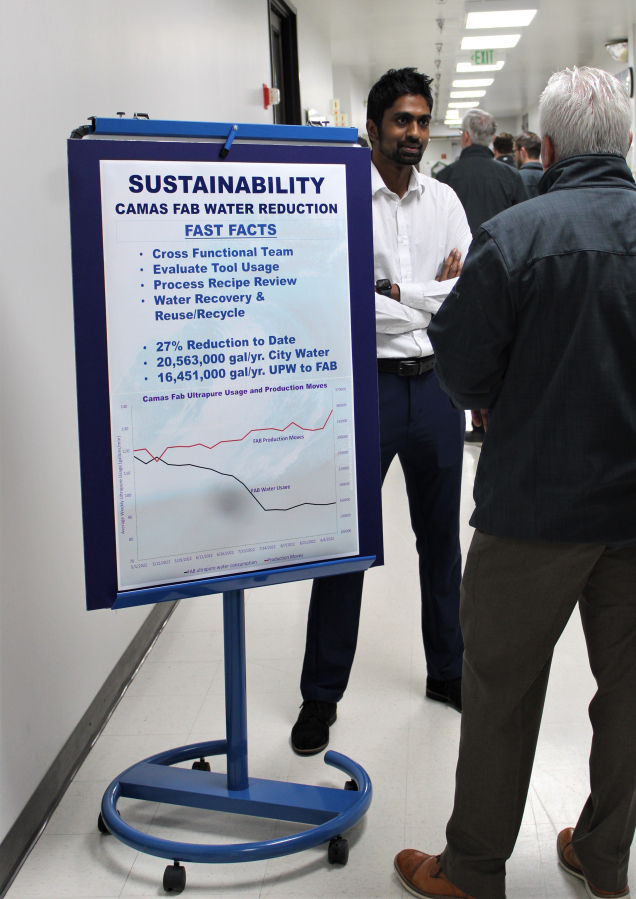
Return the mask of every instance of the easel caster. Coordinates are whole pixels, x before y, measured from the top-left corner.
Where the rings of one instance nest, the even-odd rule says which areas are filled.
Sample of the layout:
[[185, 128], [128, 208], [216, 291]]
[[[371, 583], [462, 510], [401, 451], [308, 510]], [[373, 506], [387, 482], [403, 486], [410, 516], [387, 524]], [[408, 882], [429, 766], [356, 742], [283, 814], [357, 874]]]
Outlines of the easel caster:
[[181, 893], [185, 889], [186, 881], [186, 869], [176, 860], [173, 865], [168, 865], [165, 870], [163, 878], [163, 889], [167, 892], [172, 892]]
[[328, 855], [328, 860], [330, 864], [339, 864], [343, 866], [347, 864], [349, 853], [348, 840], [342, 836], [338, 836], [329, 840]]
[[199, 761], [195, 761], [192, 765], [192, 769], [196, 770], [200, 770], [204, 771], [211, 772], [211, 768], [210, 763], [203, 758], [202, 757]]
[[[97, 826], [100, 833], [104, 835], [111, 835], [111, 831], [108, 828], [104, 820], [101, 812], [100, 811], [98, 818]], [[121, 817], [119, 810], [117, 814]]]

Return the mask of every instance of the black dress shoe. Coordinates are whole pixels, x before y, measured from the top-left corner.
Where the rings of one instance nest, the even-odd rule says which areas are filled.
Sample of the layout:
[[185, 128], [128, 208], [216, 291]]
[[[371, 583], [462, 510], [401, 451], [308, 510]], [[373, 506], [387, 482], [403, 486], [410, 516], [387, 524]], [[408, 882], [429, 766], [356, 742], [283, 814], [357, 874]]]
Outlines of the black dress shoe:
[[325, 749], [329, 742], [329, 728], [337, 719], [337, 704], [320, 701], [304, 701], [300, 713], [291, 733], [291, 742], [293, 750], [297, 753], [303, 755], [315, 754]]
[[459, 712], [461, 713], [462, 709], [461, 686], [462, 682], [462, 677], [447, 681], [440, 681], [427, 677], [426, 688], [426, 696], [431, 699], [449, 704]]

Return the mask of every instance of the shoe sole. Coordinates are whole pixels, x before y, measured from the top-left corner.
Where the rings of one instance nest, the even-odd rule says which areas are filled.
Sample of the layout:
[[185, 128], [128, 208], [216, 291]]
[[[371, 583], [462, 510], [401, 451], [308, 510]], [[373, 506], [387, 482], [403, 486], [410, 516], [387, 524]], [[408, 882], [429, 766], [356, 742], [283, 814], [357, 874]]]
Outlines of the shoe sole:
[[445, 899], [439, 894], [433, 894], [419, 890], [412, 885], [404, 876], [398, 866], [396, 860], [394, 860], [394, 868], [402, 885], [408, 892], [414, 896], [426, 899]]
[[[304, 756], [308, 756], [317, 754], [323, 751], [329, 744], [329, 738], [324, 745], [317, 748], [307, 749], [299, 749], [294, 746], [293, 741], [291, 741], [291, 747], [296, 754]], [[325, 723], [330, 727], [334, 724], [337, 719], [337, 712]]]
[[[558, 861], [560, 865], [566, 872], [582, 881], [585, 885], [587, 895], [592, 899], [604, 899], [600, 894], [593, 891], [588, 881], [583, 872], [569, 865], [563, 856], [559, 840], [557, 836], [557, 851]], [[630, 890], [628, 889], [626, 893], [616, 894], [621, 899], [630, 899]]]

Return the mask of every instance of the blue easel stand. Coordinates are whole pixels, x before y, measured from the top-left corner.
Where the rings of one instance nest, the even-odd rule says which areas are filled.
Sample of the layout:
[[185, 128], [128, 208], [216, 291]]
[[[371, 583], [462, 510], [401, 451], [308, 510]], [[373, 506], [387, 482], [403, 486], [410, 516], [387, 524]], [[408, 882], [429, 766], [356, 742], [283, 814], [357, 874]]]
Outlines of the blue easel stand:
[[[347, 842], [341, 835], [366, 813], [372, 798], [372, 783], [364, 769], [346, 756], [330, 751], [325, 754], [325, 762], [352, 778], [343, 790], [253, 778], [248, 777], [244, 600], [244, 591], [240, 589], [223, 593], [226, 720], [226, 739], [188, 745], [163, 752], [134, 765], [118, 776], [108, 787], [103, 797], [99, 825], [101, 832], [108, 831], [130, 847], [142, 852], [175, 861], [165, 871], [163, 885], [167, 891], [181, 892], [185, 886], [185, 869], [180, 863], [186, 861], [205, 863], [232, 863], [261, 860], [291, 854], [329, 841], [329, 861], [345, 864], [348, 856]], [[315, 825], [312, 829], [270, 841], [224, 845], [180, 843], [151, 836], [126, 824], [116, 811], [119, 798], [124, 797]], [[205, 758], [217, 755], [227, 755], [227, 774], [211, 772]], [[170, 767], [197, 758], [193, 769]]]

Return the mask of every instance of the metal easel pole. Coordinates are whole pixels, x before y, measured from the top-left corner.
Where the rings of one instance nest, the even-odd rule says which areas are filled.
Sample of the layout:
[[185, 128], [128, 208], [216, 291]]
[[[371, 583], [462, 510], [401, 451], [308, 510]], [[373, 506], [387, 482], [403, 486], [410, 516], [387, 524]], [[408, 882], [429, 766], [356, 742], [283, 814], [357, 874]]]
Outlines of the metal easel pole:
[[223, 593], [224, 643], [226, 726], [227, 750], [227, 783], [229, 791], [240, 791], [248, 788], [246, 686], [245, 628], [244, 609], [244, 590], [234, 590]]

